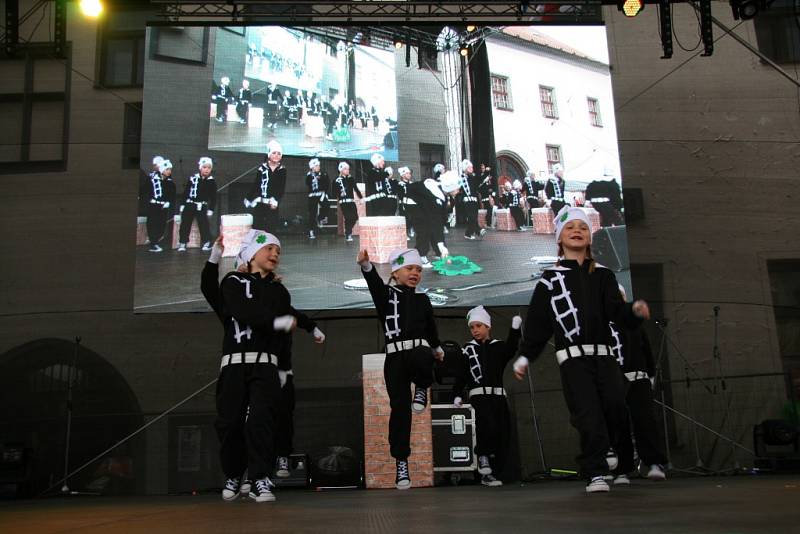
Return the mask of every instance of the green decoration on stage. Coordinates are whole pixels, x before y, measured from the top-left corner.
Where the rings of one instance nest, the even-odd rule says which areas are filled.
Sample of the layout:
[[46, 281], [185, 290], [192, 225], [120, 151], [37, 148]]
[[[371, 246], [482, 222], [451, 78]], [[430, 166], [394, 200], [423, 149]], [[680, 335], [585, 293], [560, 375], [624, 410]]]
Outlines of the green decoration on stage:
[[447, 276], [471, 275], [482, 271], [482, 268], [465, 256], [451, 256], [445, 259], [441, 259], [433, 262], [433, 270], [440, 274]]

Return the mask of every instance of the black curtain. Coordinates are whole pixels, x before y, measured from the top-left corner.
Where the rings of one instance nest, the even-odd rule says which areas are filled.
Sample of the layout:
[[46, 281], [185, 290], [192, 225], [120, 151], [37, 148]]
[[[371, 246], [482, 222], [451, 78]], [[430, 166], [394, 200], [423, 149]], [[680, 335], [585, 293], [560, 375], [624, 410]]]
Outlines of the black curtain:
[[479, 172], [479, 163], [485, 163], [491, 166], [497, 172], [495, 145], [493, 130], [491, 83], [489, 63], [487, 49], [485, 43], [472, 48], [472, 53], [469, 66], [470, 106], [470, 152], [476, 172]]

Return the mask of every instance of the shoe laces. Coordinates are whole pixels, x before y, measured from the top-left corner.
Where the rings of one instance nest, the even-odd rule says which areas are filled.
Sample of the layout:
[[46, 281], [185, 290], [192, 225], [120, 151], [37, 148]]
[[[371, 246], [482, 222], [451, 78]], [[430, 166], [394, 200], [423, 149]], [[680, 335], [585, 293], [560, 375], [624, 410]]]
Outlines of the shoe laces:
[[397, 461], [397, 478], [400, 479], [409, 478], [409, 474], [408, 463], [407, 461]]
[[259, 494], [271, 491], [272, 485], [272, 481], [268, 478], [257, 480], [255, 484], [257, 491]]
[[427, 394], [426, 390], [421, 388], [418, 388], [415, 390], [414, 401], [421, 404], [426, 404], [427, 400]]
[[289, 465], [288, 458], [286, 457], [279, 457], [278, 460], [278, 465], [279, 469], [287, 469], [288, 471]]
[[226, 484], [225, 485], [226, 489], [235, 490], [236, 488], [237, 490], [240, 485], [240, 479], [238, 478], [230, 478], [226, 480]]

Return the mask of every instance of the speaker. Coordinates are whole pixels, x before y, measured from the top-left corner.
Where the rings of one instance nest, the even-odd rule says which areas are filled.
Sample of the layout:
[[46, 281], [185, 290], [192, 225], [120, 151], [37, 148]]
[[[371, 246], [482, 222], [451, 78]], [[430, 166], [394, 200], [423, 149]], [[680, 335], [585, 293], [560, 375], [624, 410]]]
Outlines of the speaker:
[[629, 258], [626, 231], [626, 226], [603, 227], [593, 234], [591, 248], [593, 257], [597, 262], [614, 271], [618, 272], [629, 268]]

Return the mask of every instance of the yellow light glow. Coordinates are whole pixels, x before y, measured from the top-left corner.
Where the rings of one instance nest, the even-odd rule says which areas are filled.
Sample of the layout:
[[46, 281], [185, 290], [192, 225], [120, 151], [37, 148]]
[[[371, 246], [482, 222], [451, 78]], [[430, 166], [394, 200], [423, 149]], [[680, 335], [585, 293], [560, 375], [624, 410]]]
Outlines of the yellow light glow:
[[465, 57], [467, 56], [469, 52], [468, 48], [464, 47], [459, 50], [460, 54], [461, 55]]
[[396, 41], [394, 44], [395, 48], [397, 49], [401, 49], [403, 46], [403, 42], [399, 41]]
[[96, 18], [101, 14], [103, 10], [103, 6], [100, 0], [80, 0], [80, 9], [83, 14], [88, 17], [92, 18]]
[[468, 32], [472, 32], [475, 31], [476, 27], [477, 26], [472, 25], [468, 25], [466, 28], [466, 29]]
[[625, 0], [623, 7], [623, 11], [626, 17], [633, 17], [637, 15], [642, 10], [643, 6], [643, 0]]

